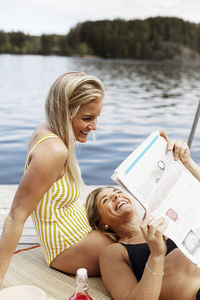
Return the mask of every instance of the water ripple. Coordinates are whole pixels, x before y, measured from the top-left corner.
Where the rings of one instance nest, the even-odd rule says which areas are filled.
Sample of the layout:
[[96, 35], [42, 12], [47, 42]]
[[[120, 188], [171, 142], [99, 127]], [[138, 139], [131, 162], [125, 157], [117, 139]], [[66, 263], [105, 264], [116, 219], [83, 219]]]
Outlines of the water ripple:
[[[86, 184], [107, 184], [112, 183], [110, 177], [113, 171], [123, 159], [155, 129], [161, 129], [166, 131], [170, 137], [179, 137], [187, 142], [199, 99], [200, 93], [200, 63], [177, 63], [125, 60], [87, 59], [81, 58], [32, 56], [0, 55], [0, 180], [0, 184], [18, 183], [23, 172], [28, 140], [35, 127], [44, 117], [44, 102], [50, 86], [57, 77], [64, 72], [78, 70], [97, 76], [104, 82], [106, 93], [103, 110], [99, 119], [95, 142], [90, 135], [88, 143], [79, 145], [76, 150], [83, 177]], [[199, 123], [192, 146], [191, 153], [196, 162], [200, 162], [200, 151]]]

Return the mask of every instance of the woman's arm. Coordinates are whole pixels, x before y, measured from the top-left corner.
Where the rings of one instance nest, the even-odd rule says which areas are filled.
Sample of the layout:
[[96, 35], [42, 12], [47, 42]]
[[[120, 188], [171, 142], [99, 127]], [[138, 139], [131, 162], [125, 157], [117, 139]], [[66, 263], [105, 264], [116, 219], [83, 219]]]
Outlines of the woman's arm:
[[200, 181], [200, 166], [195, 163], [192, 159], [191, 156], [188, 161], [184, 163], [184, 165], [193, 176], [199, 181]]
[[180, 160], [183, 164], [194, 177], [196, 177], [197, 180], [200, 181], [200, 166], [199, 166], [194, 162], [190, 156], [190, 151], [188, 145], [182, 141], [176, 140], [169, 140], [168, 143], [168, 149], [169, 151], [173, 151], [175, 160]]
[[195, 176], [198, 181], [200, 181], [200, 166], [195, 163], [192, 159], [190, 155], [190, 151], [188, 145], [184, 142], [180, 140], [170, 139], [169, 140], [167, 136], [164, 132], [160, 132], [161, 136], [165, 138], [168, 143], [168, 151], [173, 151], [175, 161], [180, 159], [180, 160], [183, 164], [193, 176]]
[[13, 254], [17, 246], [17, 244], [22, 234], [25, 221], [32, 212], [44, 194], [58, 178], [66, 162], [66, 150], [53, 140], [45, 141], [35, 149], [28, 167], [24, 174], [17, 190], [10, 210], [4, 224], [2, 235], [0, 242], [0, 285], [4, 278]]
[[151, 253], [148, 260], [148, 267], [145, 267], [142, 277], [139, 282], [137, 280], [130, 266], [130, 263], [126, 249], [121, 244], [115, 244], [104, 248], [100, 256], [100, 267], [103, 280], [114, 300], [158, 300], [162, 285], [164, 264], [166, 249], [165, 239], [161, 233], [167, 225], [163, 225], [163, 220], [156, 220], [152, 225], [152, 218], [146, 218], [141, 225], [141, 229], [144, 237], [148, 243]]
[[[105, 284], [112, 296], [114, 300], [158, 300], [162, 284], [163, 276], [155, 275], [151, 273], [145, 268], [143, 275], [140, 281], [138, 282], [127, 260], [126, 256], [127, 256], [126, 250], [120, 243], [115, 245], [111, 245], [104, 248], [100, 256], [100, 268], [102, 277]], [[164, 264], [164, 257], [158, 258], [151, 257], [148, 262], [152, 269], [159, 269], [163, 270]]]

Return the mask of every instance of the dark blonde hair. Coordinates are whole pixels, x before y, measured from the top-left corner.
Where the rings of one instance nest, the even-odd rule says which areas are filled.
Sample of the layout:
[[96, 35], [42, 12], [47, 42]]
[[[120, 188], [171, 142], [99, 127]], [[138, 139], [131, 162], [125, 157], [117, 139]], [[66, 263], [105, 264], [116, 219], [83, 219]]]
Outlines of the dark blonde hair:
[[51, 130], [61, 138], [65, 144], [68, 149], [68, 156], [66, 164], [66, 170], [70, 178], [80, 187], [82, 183], [81, 175], [78, 167], [74, 150], [75, 142], [76, 142], [72, 126], [72, 119], [77, 113], [79, 109], [82, 104], [86, 104], [94, 100], [102, 101], [104, 97], [104, 87], [102, 82], [98, 78], [86, 74], [81, 72], [69, 72], [60, 76], [53, 84], [50, 89], [48, 96], [46, 100], [45, 109], [47, 123]]
[[108, 230], [104, 230], [101, 223], [101, 217], [98, 210], [97, 203], [97, 197], [99, 193], [105, 189], [110, 188], [115, 188], [112, 186], [104, 186], [106, 187], [101, 187], [94, 190], [87, 196], [85, 205], [86, 209], [86, 211], [89, 223], [92, 228], [92, 229], [97, 230], [103, 232], [113, 240], [116, 241], [120, 240], [119, 239], [118, 235], [110, 229]]

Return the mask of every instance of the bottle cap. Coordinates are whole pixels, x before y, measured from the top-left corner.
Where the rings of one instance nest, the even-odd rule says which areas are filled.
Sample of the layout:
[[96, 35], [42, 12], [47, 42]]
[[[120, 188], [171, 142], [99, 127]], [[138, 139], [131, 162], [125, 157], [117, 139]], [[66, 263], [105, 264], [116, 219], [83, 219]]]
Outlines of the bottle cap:
[[81, 268], [77, 270], [77, 275], [83, 279], [86, 279], [87, 277], [87, 269], [83, 268]]

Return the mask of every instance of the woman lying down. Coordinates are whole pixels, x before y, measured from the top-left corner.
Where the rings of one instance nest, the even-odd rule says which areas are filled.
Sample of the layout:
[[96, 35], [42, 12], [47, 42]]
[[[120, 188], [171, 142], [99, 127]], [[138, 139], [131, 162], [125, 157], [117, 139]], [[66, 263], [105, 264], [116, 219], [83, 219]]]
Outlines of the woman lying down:
[[[93, 229], [108, 232], [116, 239], [117, 243], [112, 244], [104, 248], [100, 256], [100, 267], [103, 280], [114, 300], [194, 300], [200, 299], [200, 269], [188, 259], [184, 255], [177, 247], [172, 240], [166, 239], [163, 234], [167, 226], [163, 218], [158, 219], [148, 216], [143, 220], [140, 217], [132, 200], [124, 193], [120, 190], [113, 187], [104, 187], [91, 192], [86, 201], [86, 208], [90, 224]], [[190, 157], [187, 145], [177, 141], [168, 141], [168, 150], [173, 150], [175, 159], [180, 159], [191, 173], [200, 181], [200, 169]]]

